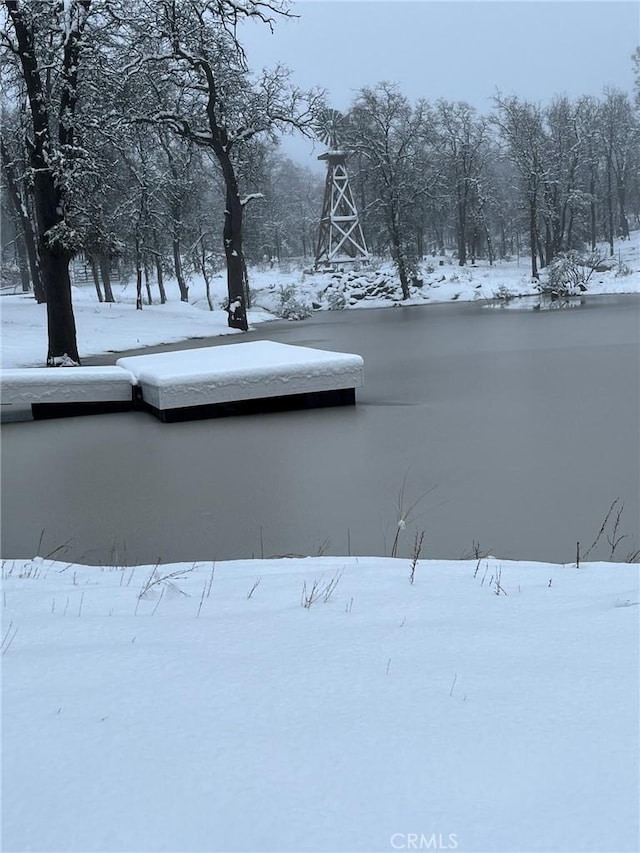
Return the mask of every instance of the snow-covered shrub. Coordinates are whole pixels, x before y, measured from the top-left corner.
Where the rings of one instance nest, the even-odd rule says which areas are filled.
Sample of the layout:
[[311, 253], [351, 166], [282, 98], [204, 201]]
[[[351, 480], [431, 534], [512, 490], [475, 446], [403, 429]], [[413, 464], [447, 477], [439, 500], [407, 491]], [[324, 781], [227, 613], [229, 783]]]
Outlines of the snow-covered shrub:
[[515, 294], [511, 291], [502, 283], [497, 289], [494, 294], [494, 298], [504, 301], [508, 301], [514, 298]]
[[633, 271], [626, 263], [619, 264], [615, 274], [618, 277], [623, 277], [631, 275]]
[[327, 300], [328, 310], [343, 310], [346, 306], [346, 299], [344, 291], [333, 288], [330, 288], [327, 294]]
[[603, 256], [597, 252], [593, 252], [587, 256], [583, 256], [576, 249], [557, 255], [549, 265], [547, 272], [547, 282], [539, 284], [539, 291], [559, 296], [567, 296], [586, 291], [589, 280], [602, 264]]
[[289, 320], [301, 320], [309, 317], [312, 313], [312, 307], [307, 303], [297, 298], [295, 287], [291, 285], [279, 287], [278, 302], [275, 309], [276, 316]]

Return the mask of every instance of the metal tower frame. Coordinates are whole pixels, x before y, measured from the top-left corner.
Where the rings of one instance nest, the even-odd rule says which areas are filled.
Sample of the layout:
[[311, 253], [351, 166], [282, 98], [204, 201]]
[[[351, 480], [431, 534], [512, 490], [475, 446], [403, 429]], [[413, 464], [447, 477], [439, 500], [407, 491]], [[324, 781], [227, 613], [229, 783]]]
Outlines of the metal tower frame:
[[352, 192], [349, 183], [346, 165], [346, 152], [339, 150], [330, 150], [317, 158], [327, 162], [327, 173], [324, 198], [315, 261], [316, 267], [323, 264], [330, 265], [368, 259], [369, 255]]

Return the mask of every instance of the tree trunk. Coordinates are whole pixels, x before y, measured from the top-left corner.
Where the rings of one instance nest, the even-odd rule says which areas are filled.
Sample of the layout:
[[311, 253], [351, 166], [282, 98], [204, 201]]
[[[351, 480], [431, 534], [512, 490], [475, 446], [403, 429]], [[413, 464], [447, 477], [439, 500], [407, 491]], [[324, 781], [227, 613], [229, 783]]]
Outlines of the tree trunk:
[[152, 306], [153, 302], [150, 281], [149, 269], [147, 260], [145, 258], [144, 265], [144, 278], [145, 286], [147, 297], [147, 304]]
[[135, 247], [136, 271], [136, 310], [143, 310], [142, 287], [142, 280], [143, 276], [142, 271], [140, 244], [140, 240], [138, 236], [136, 236]]
[[590, 181], [589, 191], [591, 196], [590, 205], [590, 226], [591, 246], [591, 250], [595, 252], [597, 241], [597, 226], [595, 188], [595, 179], [592, 177]]
[[202, 232], [199, 239], [200, 247], [198, 251], [197, 243], [194, 252], [194, 268], [197, 269], [199, 268], [205, 282], [206, 296], [209, 310], [213, 312], [215, 308], [211, 292], [211, 286], [210, 277], [207, 270], [206, 263], [206, 250], [204, 234]]
[[620, 236], [624, 239], [629, 239], [629, 228], [628, 219], [626, 211], [626, 187], [623, 175], [617, 174], [617, 181], [616, 179], [619, 206], [620, 226]]
[[114, 303], [115, 301], [112, 290], [110, 275], [110, 262], [108, 256], [103, 253], [100, 253], [99, 260], [100, 273], [102, 278], [105, 300], [108, 303]]
[[249, 275], [245, 257], [243, 253], [242, 260], [244, 283], [245, 288], [246, 302], [247, 310], [252, 307], [252, 299], [251, 292], [249, 284]]
[[494, 255], [493, 244], [491, 234], [489, 228], [484, 220], [485, 238], [486, 236], [489, 265], [493, 267], [494, 259]]
[[607, 159], [607, 197], [606, 201], [607, 209], [607, 239], [609, 243], [610, 252], [610, 256], [614, 256], [614, 233], [613, 210], [612, 166], [611, 157], [609, 153]]
[[30, 290], [30, 280], [27, 255], [24, 238], [22, 234], [16, 233], [15, 243], [21, 281], [22, 292], [27, 294]]
[[104, 300], [101, 288], [100, 283], [98, 268], [98, 264], [94, 254], [89, 254], [89, 261], [91, 269], [98, 300], [101, 304]]
[[44, 303], [46, 298], [41, 279], [38, 258], [36, 237], [30, 216], [19, 188], [17, 177], [9, 160], [8, 151], [0, 136], [0, 148], [3, 164], [3, 168], [9, 196], [22, 231], [31, 281], [35, 298], [38, 303]]
[[166, 293], [164, 285], [163, 270], [162, 265], [162, 260], [158, 252], [155, 256], [156, 269], [158, 288], [160, 297], [160, 301], [162, 305], [166, 304], [167, 300]]
[[38, 253], [38, 244], [31, 220], [28, 216], [23, 223], [23, 230], [29, 265], [30, 275], [33, 286], [34, 296], [37, 303], [42, 304], [46, 302], [46, 294], [40, 268], [40, 261]]
[[554, 240], [552, 227], [548, 217], [545, 224], [545, 245], [544, 258], [545, 258], [543, 266], [548, 266], [554, 258]]
[[[14, 29], [33, 129], [33, 145], [29, 155], [33, 172], [33, 198], [38, 227], [40, 267], [47, 301], [48, 346], [47, 365], [79, 364], [76, 330], [72, 304], [69, 266], [73, 249], [66, 243], [65, 200], [62, 188], [52, 170], [51, 162], [54, 152], [46, 94], [42, 88], [41, 70], [38, 65], [33, 24], [15, 0], [4, 0]], [[58, 139], [62, 145], [73, 145], [73, 118], [75, 110], [79, 44], [83, 26], [78, 15], [77, 26], [70, 29], [65, 42], [64, 59], [60, 71], [63, 84], [59, 110]]]
[[573, 210], [568, 217], [567, 229], [566, 234], [567, 232], [567, 249], [573, 249], [573, 237], [574, 217]]
[[41, 266], [47, 294], [47, 316], [48, 338], [47, 366], [67, 366], [80, 363], [77, 345], [76, 328], [72, 305], [69, 269], [70, 259], [68, 255], [55, 253], [41, 244], [40, 252]]
[[396, 266], [400, 280], [403, 299], [408, 299], [410, 296], [409, 284], [405, 258], [400, 235], [400, 231], [395, 210], [390, 213], [390, 229], [392, 256]]
[[182, 302], [188, 302], [189, 290], [184, 276], [181, 257], [180, 244], [180, 237], [178, 232], [174, 229], [173, 236], [173, 254], [175, 275], [177, 280], [180, 294], [180, 298]]
[[424, 247], [424, 229], [423, 225], [419, 225], [416, 231], [416, 245], [417, 257], [421, 262], [424, 257], [425, 252]]
[[457, 204], [457, 234], [458, 262], [460, 266], [466, 265], [467, 258], [466, 245], [466, 204], [464, 200], [459, 198]]
[[227, 266], [227, 278], [229, 303], [228, 308], [228, 323], [229, 327], [247, 331], [248, 327], [246, 312], [246, 284], [244, 276], [244, 262], [242, 248], [242, 223], [243, 211], [238, 192], [235, 176], [230, 159], [226, 157], [227, 165], [222, 165], [226, 183], [226, 204], [223, 237], [223, 241]]
[[534, 197], [534, 199], [530, 201], [529, 210], [530, 249], [531, 253], [531, 260], [532, 278], [539, 280], [539, 275], [537, 265], [538, 234], [537, 233], [537, 205]]

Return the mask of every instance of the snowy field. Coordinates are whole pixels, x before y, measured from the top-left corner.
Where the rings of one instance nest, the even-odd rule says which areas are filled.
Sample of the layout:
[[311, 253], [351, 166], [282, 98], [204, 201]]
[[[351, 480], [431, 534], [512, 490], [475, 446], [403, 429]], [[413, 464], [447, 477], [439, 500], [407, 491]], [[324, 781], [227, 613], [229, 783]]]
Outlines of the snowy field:
[[[536, 297], [536, 286], [529, 274], [530, 262], [527, 257], [506, 261], [498, 261], [492, 266], [480, 260], [476, 266], [459, 267], [451, 257], [435, 257], [421, 264], [422, 285], [413, 288], [411, 300], [402, 303], [399, 282], [390, 263], [384, 263], [358, 272], [309, 274], [287, 262], [251, 268], [249, 273], [254, 307], [249, 313], [249, 324], [256, 325], [283, 313], [296, 316], [298, 309], [342, 309], [438, 303], [456, 301], [496, 300], [505, 307], [518, 307], [521, 297]], [[228, 328], [226, 312], [221, 308], [226, 292], [226, 277], [221, 271], [212, 280], [214, 311], [209, 311], [203, 280], [195, 275], [190, 282], [190, 303], [180, 303], [177, 284], [169, 279], [166, 284], [168, 302], [144, 307], [142, 311], [135, 311], [135, 285], [131, 283], [114, 287], [115, 304], [98, 303], [93, 285], [74, 286], [73, 298], [81, 357], [226, 334], [239, 334]], [[2, 335], [1, 367], [40, 366], [46, 362], [46, 308], [32, 299], [4, 288], [0, 303]], [[618, 242], [610, 271], [595, 274], [588, 283], [587, 294], [640, 293], [640, 231], [634, 231], [629, 241]], [[601, 254], [606, 255], [606, 246], [601, 246]]]
[[500, 561], [417, 562], [411, 584], [411, 561], [352, 557], [98, 568], [39, 559], [3, 561], [3, 851], [387, 851], [411, 849], [477, 851], [638, 851], [638, 738], [638, 565], [587, 563], [580, 567]]

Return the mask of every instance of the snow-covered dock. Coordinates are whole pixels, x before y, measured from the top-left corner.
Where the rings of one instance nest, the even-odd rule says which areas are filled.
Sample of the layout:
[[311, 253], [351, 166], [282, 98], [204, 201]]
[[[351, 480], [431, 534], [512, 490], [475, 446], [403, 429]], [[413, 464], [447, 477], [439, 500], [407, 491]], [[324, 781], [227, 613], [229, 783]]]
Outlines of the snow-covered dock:
[[132, 385], [136, 382], [131, 373], [121, 367], [95, 366], [91, 367], [38, 368], [7, 369], [0, 372], [0, 396], [2, 420], [24, 420], [32, 417], [36, 419], [127, 410], [133, 407]]
[[355, 403], [355, 389], [363, 385], [363, 359], [358, 355], [333, 352], [267, 341], [262, 341], [122, 358], [116, 364], [135, 375], [141, 402], [164, 421], [312, 407]]
[[150, 410], [163, 421], [350, 404], [355, 403], [355, 389], [363, 385], [363, 360], [360, 356], [264, 341], [121, 358], [114, 367], [22, 368], [0, 371], [1, 406], [2, 420], [24, 420], [128, 410], [134, 407]]

